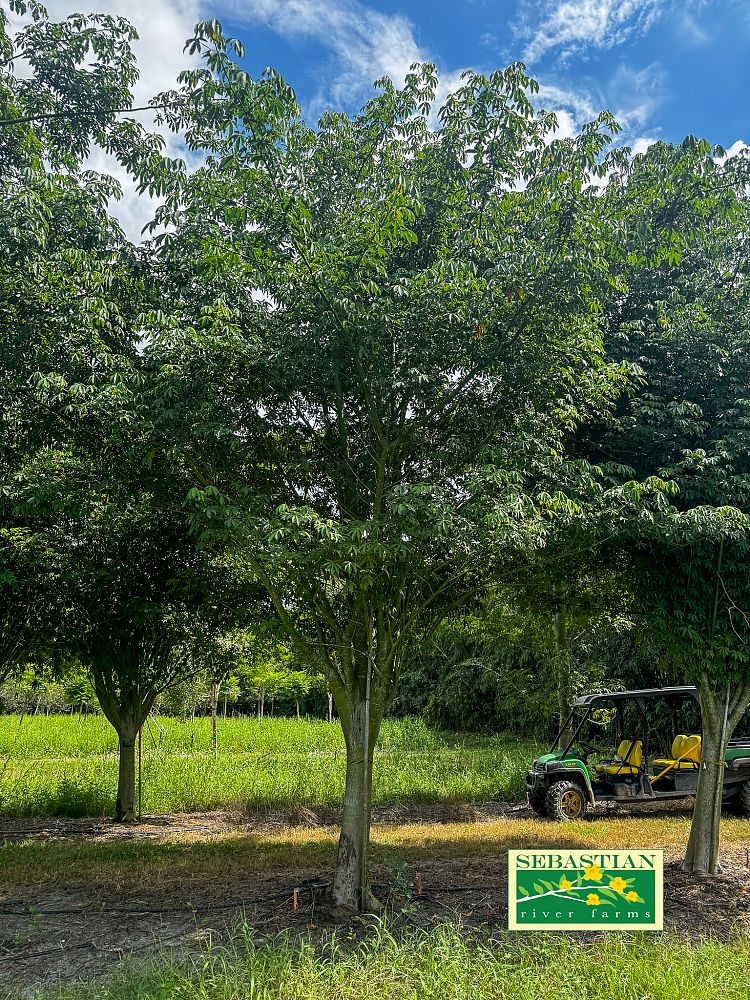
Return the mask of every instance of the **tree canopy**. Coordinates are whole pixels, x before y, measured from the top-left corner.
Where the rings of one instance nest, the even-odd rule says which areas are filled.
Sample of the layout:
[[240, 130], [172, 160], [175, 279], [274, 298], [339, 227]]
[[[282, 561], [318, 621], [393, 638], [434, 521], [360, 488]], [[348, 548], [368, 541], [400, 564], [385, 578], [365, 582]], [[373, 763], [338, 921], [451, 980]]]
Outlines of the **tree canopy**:
[[[209, 154], [197, 171], [166, 163], [158, 182], [165, 201], [157, 222], [170, 230], [157, 239], [159, 266], [172, 291], [169, 314], [156, 315], [146, 354], [158, 372], [150, 404], [160, 413], [169, 398], [169, 436], [179, 435], [197, 481], [189, 496], [203, 544], [230, 548], [264, 585], [297, 655], [327, 673], [346, 735], [350, 764], [335, 897], [346, 904], [364, 905], [371, 752], [402, 668], [437, 622], [543, 545], [556, 516], [573, 516], [589, 491], [601, 507], [604, 488], [584, 465], [566, 461], [566, 438], [584, 415], [604, 417], [624, 382], [625, 369], [602, 358], [600, 317], [611, 290], [609, 235], [601, 226], [598, 184], [610, 169], [606, 150], [617, 125], [604, 113], [573, 139], [555, 139], [555, 119], [532, 106], [536, 85], [517, 64], [486, 77], [470, 73], [441, 108], [434, 107], [437, 79], [433, 66], [414, 66], [401, 91], [386, 79], [357, 115], [326, 114], [314, 129], [303, 121], [292, 90], [273, 70], [254, 81], [231, 58], [238, 47], [212, 21], [199, 27], [192, 45], [206, 65], [183, 74], [181, 90], [159, 98], [167, 123], [184, 131], [189, 147]], [[609, 497], [614, 505], [631, 500], [636, 488]], [[181, 414], [189, 416], [190, 432], [175, 430]]]

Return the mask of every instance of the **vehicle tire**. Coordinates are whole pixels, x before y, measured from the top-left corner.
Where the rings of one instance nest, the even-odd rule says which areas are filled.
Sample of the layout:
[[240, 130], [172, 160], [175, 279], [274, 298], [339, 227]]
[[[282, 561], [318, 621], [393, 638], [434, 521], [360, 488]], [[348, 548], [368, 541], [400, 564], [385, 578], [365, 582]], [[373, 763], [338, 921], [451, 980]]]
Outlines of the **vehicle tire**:
[[546, 813], [545, 793], [541, 793], [534, 795], [528, 795], [528, 801], [529, 807], [537, 816], [544, 817]]
[[551, 785], [546, 794], [545, 803], [546, 815], [554, 821], [567, 822], [583, 818], [587, 807], [586, 795], [580, 785], [573, 781], [561, 780]]
[[746, 779], [741, 785], [737, 797], [737, 811], [741, 817], [750, 818], [750, 779]]

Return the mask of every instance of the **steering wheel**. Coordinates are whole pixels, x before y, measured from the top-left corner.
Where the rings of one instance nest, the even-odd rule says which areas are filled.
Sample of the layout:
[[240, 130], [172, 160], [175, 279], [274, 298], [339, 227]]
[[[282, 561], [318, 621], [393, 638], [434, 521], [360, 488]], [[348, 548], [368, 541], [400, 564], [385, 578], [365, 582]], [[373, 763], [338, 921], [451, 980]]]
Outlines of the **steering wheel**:
[[580, 740], [578, 742], [586, 757], [591, 754], [598, 752], [598, 748], [593, 745]]

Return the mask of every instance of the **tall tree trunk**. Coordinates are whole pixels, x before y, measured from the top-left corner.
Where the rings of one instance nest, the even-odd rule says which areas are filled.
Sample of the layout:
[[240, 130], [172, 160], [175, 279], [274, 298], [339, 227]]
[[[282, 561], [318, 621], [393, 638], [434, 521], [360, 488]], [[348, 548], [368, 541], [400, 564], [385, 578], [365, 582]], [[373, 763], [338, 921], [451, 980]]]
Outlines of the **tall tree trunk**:
[[135, 821], [135, 748], [138, 732], [148, 716], [156, 697], [156, 692], [132, 690], [114, 692], [97, 677], [96, 673], [92, 673], [92, 679], [104, 715], [113, 726], [118, 734], [119, 748], [118, 782], [114, 817], [116, 821], [128, 823]]
[[131, 823], [135, 821], [135, 735], [120, 736], [119, 751], [118, 783], [114, 817], [117, 822]]
[[337, 703], [346, 741], [346, 780], [340, 833], [332, 891], [334, 904], [361, 911], [376, 912], [382, 908], [370, 890], [367, 881], [369, 866], [369, 846], [371, 819], [372, 764], [374, 747], [379, 733], [383, 710], [373, 697], [368, 702], [367, 691], [350, 692], [345, 704]]
[[684, 872], [709, 875], [715, 874], [719, 868], [720, 826], [722, 805], [726, 747], [750, 700], [750, 682], [731, 688], [715, 689], [706, 674], [698, 680], [703, 728], [699, 776], [688, 845], [682, 867]]
[[329, 724], [332, 723], [333, 711], [333, 695], [329, 690], [327, 694], [328, 698], [328, 720]]
[[554, 626], [557, 673], [556, 695], [560, 727], [562, 726], [570, 711], [572, 665], [568, 642], [567, 625], [567, 610], [565, 605], [560, 605], [555, 609]]
[[220, 682], [215, 680], [212, 685], [211, 698], [211, 742], [212, 750], [216, 753], [218, 745], [217, 740], [217, 721], [218, 701]]

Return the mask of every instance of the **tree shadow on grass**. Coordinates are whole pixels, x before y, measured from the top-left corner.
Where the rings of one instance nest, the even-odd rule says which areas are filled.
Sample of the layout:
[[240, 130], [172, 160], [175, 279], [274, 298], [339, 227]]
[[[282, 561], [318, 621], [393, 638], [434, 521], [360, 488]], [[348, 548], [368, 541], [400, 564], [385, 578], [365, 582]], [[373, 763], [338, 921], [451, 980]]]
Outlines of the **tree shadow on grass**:
[[[198, 833], [157, 834], [151, 829], [145, 830], [137, 825], [121, 828], [110, 825], [95, 834], [83, 829], [80, 835], [57, 839], [30, 831], [23, 841], [0, 845], [0, 863], [9, 882], [40, 882], [62, 873], [67, 877], [102, 884], [115, 877], [143, 885], [145, 880], [155, 884], [164, 875], [172, 882], [184, 876], [193, 884], [205, 877], [208, 881], [220, 873], [223, 882], [237, 875], [245, 881], [255, 875], [284, 870], [305, 872], [333, 865], [338, 832], [336, 827], [289, 829], [265, 832], [232, 829], [203, 835]], [[487, 823], [384, 826], [373, 829], [371, 856], [374, 865], [386, 863], [395, 855], [405, 862], [492, 858], [504, 860], [507, 849], [563, 847], [578, 849], [627, 846], [618, 833], [611, 832], [604, 824], [584, 823], [564, 825], [529, 819]], [[658, 821], [640, 818], [633, 839], [640, 841], [639, 846], [656, 846], [663, 828]], [[647, 832], [653, 821], [653, 835]]]
[[0, 788], [0, 817], [36, 817], [45, 818], [66, 817], [70, 818], [93, 817], [100, 817], [112, 814], [114, 809], [114, 799], [102, 789], [94, 786], [85, 787], [71, 779], [63, 778], [58, 781], [29, 789], [20, 800], [12, 795], [3, 796]]

